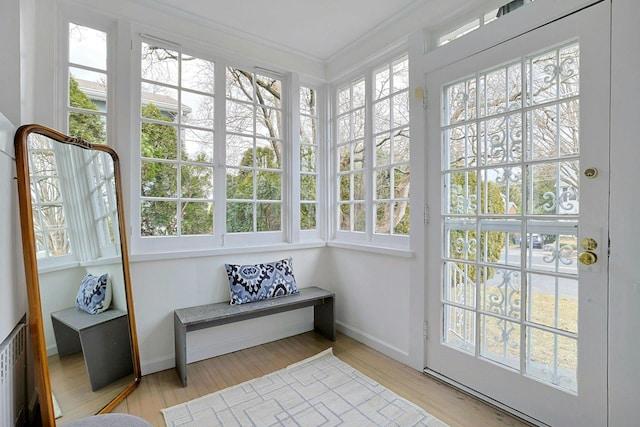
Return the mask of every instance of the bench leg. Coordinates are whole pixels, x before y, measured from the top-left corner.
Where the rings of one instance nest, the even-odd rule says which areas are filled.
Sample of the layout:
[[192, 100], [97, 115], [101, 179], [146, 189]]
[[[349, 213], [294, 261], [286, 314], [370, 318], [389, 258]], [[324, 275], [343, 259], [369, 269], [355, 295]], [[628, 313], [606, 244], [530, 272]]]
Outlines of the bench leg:
[[325, 298], [323, 304], [315, 305], [314, 308], [314, 330], [332, 341], [336, 341], [334, 304], [334, 298]]
[[184, 388], [187, 386], [187, 372], [186, 349], [186, 326], [179, 321], [178, 317], [174, 313], [174, 328], [175, 350], [175, 358], [176, 370]]

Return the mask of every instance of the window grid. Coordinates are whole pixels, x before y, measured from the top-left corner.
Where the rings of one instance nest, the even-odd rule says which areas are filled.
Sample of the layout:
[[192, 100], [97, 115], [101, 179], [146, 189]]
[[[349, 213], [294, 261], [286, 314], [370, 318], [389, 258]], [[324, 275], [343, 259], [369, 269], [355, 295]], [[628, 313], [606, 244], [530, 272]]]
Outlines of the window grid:
[[34, 134], [29, 137], [28, 151], [31, 186], [32, 209], [37, 259], [48, 259], [71, 255], [71, 246], [62, 193], [60, 192], [61, 185], [53, 147], [47, 138]]
[[101, 256], [114, 255], [119, 252], [119, 240], [118, 227], [117, 204], [115, 192], [115, 178], [113, 164], [109, 155], [103, 152], [85, 152], [85, 160], [84, 165], [89, 184], [89, 195], [92, 202], [94, 214], [94, 220]]
[[362, 233], [366, 231], [366, 176], [365, 171], [366, 161], [365, 138], [365, 78], [360, 78], [338, 89], [337, 143], [338, 159], [338, 230]]
[[68, 80], [67, 89], [68, 97], [66, 105], [67, 129], [70, 135], [80, 137], [91, 143], [106, 144], [108, 140], [107, 130], [108, 112], [108, 93], [107, 46], [108, 38], [106, 32], [69, 22], [68, 27], [68, 59], [67, 66]]
[[317, 95], [316, 90], [301, 86], [300, 91], [300, 197], [300, 230], [316, 230], [318, 226], [318, 185], [319, 181], [318, 168], [318, 128]]
[[282, 193], [283, 189], [282, 158], [285, 147], [282, 138], [283, 115], [281, 98], [283, 87], [282, 80], [276, 77], [251, 72], [228, 66], [226, 70], [227, 93], [226, 100], [226, 229], [227, 233], [278, 232], [282, 230]]
[[178, 49], [163, 47], [150, 40], [143, 40], [141, 44], [141, 91], [140, 95], [141, 147], [141, 215], [141, 236], [169, 236], [214, 235], [214, 226], [214, 66], [213, 62], [185, 54]]
[[373, 106], [374, 116], [374, 126], [373, 139], [375, 147], [374, 185], [375, 183], [374, 198], [375, 225], [374, 234], [407, 235], [409, 231], [409, 179], [410, 175], [409, 162], [409, 131], [408, 58], [405, 56], [380, 68], [374, 73], [375, 89]]

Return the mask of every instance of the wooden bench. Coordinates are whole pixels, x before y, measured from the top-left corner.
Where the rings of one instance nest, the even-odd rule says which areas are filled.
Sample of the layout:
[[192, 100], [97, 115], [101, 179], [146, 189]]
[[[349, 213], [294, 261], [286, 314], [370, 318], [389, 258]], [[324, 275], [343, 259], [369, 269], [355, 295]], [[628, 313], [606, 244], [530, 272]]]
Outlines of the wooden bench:
[[277, 298], [263, 300], [246, 304], [234, 305], [224, 302], [178, 309], [174, 311], [174, 325], [176, 369], [183, 385], [187, 385], [186, 337], [188, 332], [255, 318], [311, 306], [314, 306], [314, 330], [329, 339], [335, 342], [335, 323], [334, 304], [335, 294], [317, 287], [300, 288], [300, 293]]

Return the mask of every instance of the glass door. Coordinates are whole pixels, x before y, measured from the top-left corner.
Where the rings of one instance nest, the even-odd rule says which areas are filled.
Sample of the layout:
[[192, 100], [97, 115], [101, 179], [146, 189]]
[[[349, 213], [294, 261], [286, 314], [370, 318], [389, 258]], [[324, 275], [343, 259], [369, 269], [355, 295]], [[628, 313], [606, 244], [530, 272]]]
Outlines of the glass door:
[[427, 227], [429, 249], [427, 257], [427, 313], [429, 336], [426, 347], [426, 370], [459, 383], [532, 418], [551, 425], [606, 425], [606, 350], [608, 178], [608, 2], [604, 2], [427, 75], [427, 90], [431, 99], [440, 98], [440, 107], [428, 109], [428, 204], [439, 206], [440, 219]]

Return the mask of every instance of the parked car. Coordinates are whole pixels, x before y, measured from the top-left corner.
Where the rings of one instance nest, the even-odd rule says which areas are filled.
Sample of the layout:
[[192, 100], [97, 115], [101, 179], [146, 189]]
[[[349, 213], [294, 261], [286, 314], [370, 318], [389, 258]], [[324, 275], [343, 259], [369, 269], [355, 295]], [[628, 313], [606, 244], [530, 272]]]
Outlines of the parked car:
[[538, 234], [531, 234], [527, 236], [527, 247], [542, 249], [543, 245], [543, 241], [542, 237]]

